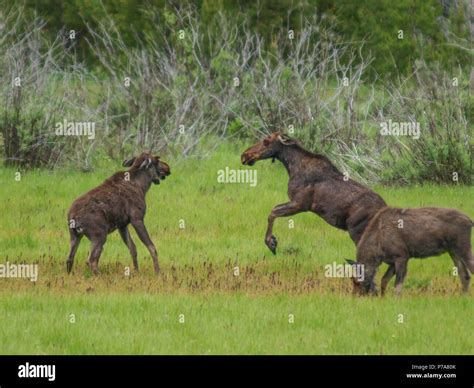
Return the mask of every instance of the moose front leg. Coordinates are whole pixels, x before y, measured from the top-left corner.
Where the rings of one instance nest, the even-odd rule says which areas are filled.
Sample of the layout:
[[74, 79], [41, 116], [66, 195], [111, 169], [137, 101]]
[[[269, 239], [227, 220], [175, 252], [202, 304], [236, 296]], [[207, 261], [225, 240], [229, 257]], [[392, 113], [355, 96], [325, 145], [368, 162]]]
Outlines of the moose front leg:
[[381, 283], [381, 292], [382, 296], [384, 296], [387, 286], [390, 281], [395, 274], [396, 273], [395, 268], [395, 264], [390, 264], [386, 272], [382, 278]]
[[272, 252], [274, 254], [276, 254], [277, 240], [275, 236], [273, 236], [272, 231], [275, 218], [290, 216], [304, 211], [299, 203], [295, 202], [289, 202], [287, 203], [278, 205], [273, 208], [268, 218], [268, 224], [265, 239], [265, 243]]
[[152, 257], [155, 273], [159, 274], [160, 270], [158, 260], [157, 251], [152, 241], [142, 220], [138, 219], [139, 220], [132, 220], [131, 222], [138, 236], [142, 242], [148, 249]]

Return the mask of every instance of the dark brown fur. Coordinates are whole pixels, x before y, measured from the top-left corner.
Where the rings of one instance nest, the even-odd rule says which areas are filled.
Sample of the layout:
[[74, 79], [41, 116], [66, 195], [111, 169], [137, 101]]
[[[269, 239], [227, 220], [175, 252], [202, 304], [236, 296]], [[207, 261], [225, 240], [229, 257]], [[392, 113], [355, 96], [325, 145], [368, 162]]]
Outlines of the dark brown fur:
[[88, 262], [91, 269], [94, 273], [98, 273], [98, 263], [100, 255], [108, 234], [118, 229], [123, 240], [129, 249], [135, 269], [138, 270], [137, 254], [135, 245], [128, 230], [127, 226], [131, 223], [140, 239], [148, 248], [153, 259], [155, 272], [159, 272], [159, 267], [156, 249], [148, 234], [144, 222], [146, 208], [145, 197], [152, 183], [157, 184], [171, 173], [168, 165], [149, 153], [142, 153], [139, 157], [124, 161], [123, 165], [131, 168], [127, 171], [121, 171], [114, 174], [100, 185], [75, 200], [70, 209], [68, 215], [69, 228], [71, 240], [71, 247], [67, 263], [68, 274], [72, 269], [75, 255], [81, 239], [85, 235], [91, 242], [91, 250]]
[[357, 264], [364, 265], [364, 280], [359, 283], [354, 278], [354, 291], [361, 293], [375, 292], [374, 279], [378, 266], [383, 262], [390, 265], [382, 280], [381, 289], [383, 295], [391, 277], [396, 276], [396, 292], [400, 295], [402, 286], [407, 270], [407, 263], [410, 258], [424, 258], [448, 252], [457, 268], [464, 292], [468, 291], [470, 280], [470, 273], [474, 273], [474, 264], [471, 248], [471, 229], [473, 224], [468, 216], [454, 209], [450, 209], [430, 207], [413, 209], [405, 209], [386, 207], [378, 212], [371, 221], [364, 232], [357, 247]]
[[385, 201], [377, 194], [366, 187], [350, 179], [345, 179], [344, 175], [324, 156], [307, 151], [295, 140], [279, 132], [275, 132], [245, 151], [241, 156], [241, 160], [244, 165], [253, 165], [256, 161], [270, 158], [277, 159], [282, 162], [289, 174], [288, 193], [290, 202], [275, 206], [268, 218], [268, 226], [265, 238], [265, 243], [274, 254], [276, 252], [277, 240], [272, 234], [273, 225], [275, 218], [290, 216], [302, 212], [310, 211], [317, 214], [332, 226], [344, 230], [348, 230], [351, 238], [357, 244], [368, 222], [379, 209], [386, 206]]

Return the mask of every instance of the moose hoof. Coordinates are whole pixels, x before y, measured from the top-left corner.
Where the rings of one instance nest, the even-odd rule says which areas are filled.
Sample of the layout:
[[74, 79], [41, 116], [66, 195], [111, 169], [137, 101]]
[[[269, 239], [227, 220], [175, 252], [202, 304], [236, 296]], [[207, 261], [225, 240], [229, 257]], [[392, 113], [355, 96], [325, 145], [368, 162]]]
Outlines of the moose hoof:
[[99, 275], [100, 273], [100, 272], [96, 264], [94, 263], [87, 262], [87, 264], [90, 269], [92, 274], [95, 275]]
[[276, 254], [277, 242], [277, 241], [276, 237], [272, 235], [269, 239], [266, 239], [265, 243], [274, 255]]

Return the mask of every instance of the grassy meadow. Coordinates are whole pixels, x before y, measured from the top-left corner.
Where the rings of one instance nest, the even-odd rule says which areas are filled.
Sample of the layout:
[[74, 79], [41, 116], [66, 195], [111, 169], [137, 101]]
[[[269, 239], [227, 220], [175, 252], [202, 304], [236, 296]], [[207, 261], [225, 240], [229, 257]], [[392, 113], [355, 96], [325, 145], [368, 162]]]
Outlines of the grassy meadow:
[[[281, 164], [263, 161], [250, 168], [257, 170], [258, 183], [255, 188], [245, 184], [217, 183], [219, 169], [241, 169], [239, 158], [242, 147], [226, 145], [206, 159], [169, 160], [173, 175], [148, 192], [146, 225], [158, 251], [162, 274], [154, 275], [148, 252], [130, 227], [138, 250], [140, 271], [127, 276], [127, 268], [132, 266], [128, 250], [116, 232], [109, 236], [99, 263], [100, 276], [92, 276], [86, 264], [89, 242], [84, 238], [77, 254], [72, 276], [66, 274], [65, 261], [70, 246], [66, 213], [73, 200], [99, 183], [121, 167], [104, 159], [93, 173], [82, 173], [72, 167], [55, 171], [35, 170], [23, 173], [18, 181], [13, 168], [0, 169], [2, 212], [0, 218], [0, 263], [38, 263], [40, 275], [35, 283], [27, 279], [0, 279], [0, 354], [474, 354], [474, 314], [473, 293], [461, 295], [459, 279], [452, 274], [453, 264], [448, 255], [410, 262], [403, 296], [399, 300], [393, 294], [393, 279], [386, 298], [353, 298], [350, 280], [324, 277], [324, 265], [355, 257], [355, 248], [347, 233], [335, 229], [313, 214], [302, 214], [276, 220], [274, 233], [280, 243], [275, 257], [263, 243], [268, 215], [274, 205], [287, 202], [287, 174]], [[436, 206], [457, 208], [474, 218], [473, 187], [428, 185], [405, 187], [374, 187], [390, 205], [404, 207]]]

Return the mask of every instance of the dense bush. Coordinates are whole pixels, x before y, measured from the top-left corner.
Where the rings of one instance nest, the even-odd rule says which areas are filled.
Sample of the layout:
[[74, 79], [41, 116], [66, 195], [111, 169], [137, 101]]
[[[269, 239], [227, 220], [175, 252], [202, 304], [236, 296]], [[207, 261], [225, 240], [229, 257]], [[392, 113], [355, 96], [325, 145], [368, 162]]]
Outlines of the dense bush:
[[[149, 7], [142, 16], [144, 31], [130, 42], [130, 36], [122, 32], [116, 17], [108, 14], [90, 23], [85, 21], [84, 42], [96, 66], [81, 62], [62, 29], [56, 42], [48, 44], [42, 23], [35, 19], [33, 23], [15, 14], [0, 15], [0, 24], [9, 33], [0, 38], [1, 124], [4, 160], [30, 166], [46, 165], [50, 166], [70, 162], [89, 170], [100, 157], [117, 159], [146, 148], [171, 154], [176, 158], [207, 154], [223, 140], [245, 139], [246, 143], [274, 130], [284, 130], [299, 138], [311, 149], [328, 155], [344, 170], [360, 181], [403, 183], [425, 182], [472, 183], [472, 104], [466, 70], [461, 66], [446, 71], [442, 64], [429, 64], [423, 59], [416, 60], [409, 76], [399, 72], [395, 78], [386, 77], [371, 81], [364, 75], [372, 71], [375, 58], [363, 50], [367, 42], [345, 42], [337, 32], [338, 23], [333, 24], [315, 14], [299, 18], [299, 29], [292, 36], [286, 28], [272, 35], [271, 49], [248, 19], [235, 25], [226, 13], [215, 13], [203, 24], [199, 9], [186, 7], [175, 10]], [[55, 136], [55, 124], [64, 120], [93, 121], [96, 126], [95, 138]], [[418, 123], [420, 130], [419, 140], [409, 136], [381, 136], [381, 125], [390, 121], [401, 123]], [[18, 74], [22, 75], [22, 87], [13, 87], [12, 82]]]
[[[466, 0], [368, 0], [361, 1], [347, 0], [261, 0], [257, 1], [241, 0], [216, 1], [212, 0], [177, 1], [165, 0], [70, 0], [66, 2], [59, 0], [24, 0], [30, 13], [36, 13], [47, 21], [45, 32], [52, 40], [61, 29], [78, 31], [77, 38], [73, 45], [80, 60], [95, 66], [98, 62], [86, 41], [89, 34], [89, 27], [95, 28], [109, 16], [114, 19], [114, 23], [128, 47], [138, 47], [144, 37], [155, 32], [157, 19], [144, 17], [150, 9], [156, 10], [155, 16], [169, 12], [177, 7], [194, 9], [201, 28], [211, 24], [225, 12], [227, 25], [238, 27], [244, 25], [264, 40], [266, 52], [275, 49], [277, 35], [293, 29], [297, 35], [301, 32], [306, 17], [316, 15], [326, 27], [331, 26], [340, 39], [358, 46], [364, 41], [364, 52], [375, 58], [367, 74], [373, 79], [378, 76], [396, 78], [399, 74], [406, 76], [411, 75], [416, 60], [424, 60], [429, 66], [439, 64], [445, 71], [459, 65], [467, 68], [471, 62], [469, 26], [470, 2]], [[162, 28], [163, 35], [154, 35], [157, 44], [163, 43], [163, 39], [174, 34], [173, 25], [169, 25], [170, 29]], [[5, 8], [18, 7], [18, 0], [4, 0]], [[201, 50], [207, 55], [210, 51], [204, 39]], [[403, 39], [398, 39], [399, 30], [403, 30]]]

